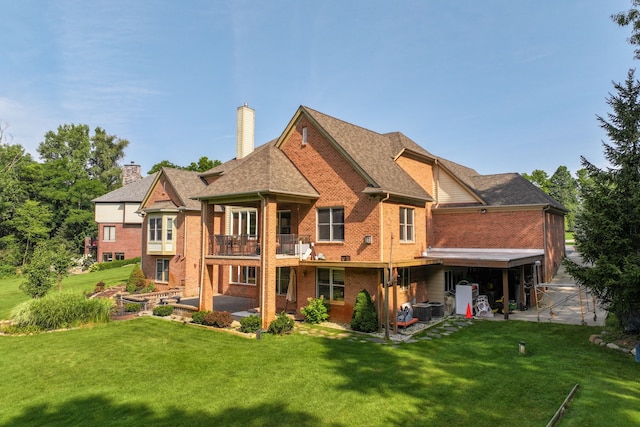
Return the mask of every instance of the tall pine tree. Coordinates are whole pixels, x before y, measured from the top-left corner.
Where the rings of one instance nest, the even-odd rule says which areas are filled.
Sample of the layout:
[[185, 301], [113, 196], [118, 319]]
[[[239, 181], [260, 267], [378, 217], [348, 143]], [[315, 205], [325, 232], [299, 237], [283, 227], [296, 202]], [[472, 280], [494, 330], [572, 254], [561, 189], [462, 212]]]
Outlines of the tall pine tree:
[[625, 330], [640, 330], [640, 83], [634, 78], [634, 70], [630, 70], [624, 84], [613, 84], [617, 93], [611, 95], [606, 101], [613, 111], [605, 118], [598, 116], [598, 120], [608, 136], [609, 142], [603, 142], [604, 156], [610, 165], [602, 170], [581, 156], [581, 162], [588, 175], [587, 184], [581, 187], [582, 207], [576, 217], [575, 237], [577, 248], [585, 263], [581, 265], [565, 259], [565, 265], [570, 274], [580, 283], [589, 288], [618, 319]]

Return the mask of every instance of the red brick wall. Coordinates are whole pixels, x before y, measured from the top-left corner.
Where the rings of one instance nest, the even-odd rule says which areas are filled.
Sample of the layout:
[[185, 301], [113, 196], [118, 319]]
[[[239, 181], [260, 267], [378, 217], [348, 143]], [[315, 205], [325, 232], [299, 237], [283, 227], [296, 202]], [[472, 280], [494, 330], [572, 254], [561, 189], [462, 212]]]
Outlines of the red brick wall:
[[[116, 252], [125, 254], [125, 259], [135, 258], [141, 256], [142, 252], [142, 226], [138, 224], [106, 223], [98, 223], [98, 238], [97, 261], [102, 262], [104, 252], [111, 252], [114, 260]], [[103, 226], [115, 226], [116, 231], [115, 235], [116, 241], [103, 241], [104, 237]]]
[[[185, 296], [196, 296], [199, 292], [201, 249], [201, 216], [199, 211], [184, 211], [176, 214], [175, 245], [175, 255], [146, 255], [146, 248], [148, 225], [148, 220], [146, 216], [143, 224], [141, 241], [143, 246], [142, 267], [145, 276], [156, 284], [159, 289], [164, 289], [184, 286]], [[144, 207], [148, 207], [159, 201], [173, 200], [176, 205], [181, 204], [170, 184], [166, 183], [163, 175], [155, 185]], [[156, 266], [156, 260], [161, 258], [169, 259], [169, 283], [164, 283], [155, 282]]]
[[544, 236], [541, 210], [503, 211], [490, 211], [484, 214], [479, 211], [439, 214], [433, 214], [434, 241], [430, 242], [430, 246], [441, 248], [525, 248], [542, 249], [544, 245]]
[[[284, 152], [307, 179], [320, 195], [314, 206], [302, 208], [297, 212], [300, 216], [298, 234], [310, 234], [312, 241], [316, 242], [316, 252], [322, 252], [328, 260], [340, 260], [341, 255], [349, 255], [352, 260], [377, 260], [380, 255], [376, 245], [365, 245], [364, 235], [372, 235], [375, 243], [379, 238], [379, 217], [378, 202], [361, 193], [366, 187], [366, 181], [344, 158], [321, 133], [316, 130], [306, 119], [302, 118], [281, 148]], [[316, 234], [316, 209], [324, 207], [345, 207], [345, 242], [318, 242]], [[302, 145], [302, 129], [306, 125], [308, 132], [308, 144]]]

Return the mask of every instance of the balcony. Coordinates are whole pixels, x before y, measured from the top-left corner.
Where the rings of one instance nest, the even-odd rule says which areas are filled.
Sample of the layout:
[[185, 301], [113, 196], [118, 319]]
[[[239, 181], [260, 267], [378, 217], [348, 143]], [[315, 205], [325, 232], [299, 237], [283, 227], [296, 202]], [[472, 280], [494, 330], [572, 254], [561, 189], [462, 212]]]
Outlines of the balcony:
[[[260, 253], [260, 243], [259, 236], [239, 235], [209, 235], [209, 241], [208, 256], [237, 257], [259, 257]], [[298, 256], [305, 253], [310, 246], [310, 235], [280, 234], [276, 236], [276, 255], [294, 256]]]

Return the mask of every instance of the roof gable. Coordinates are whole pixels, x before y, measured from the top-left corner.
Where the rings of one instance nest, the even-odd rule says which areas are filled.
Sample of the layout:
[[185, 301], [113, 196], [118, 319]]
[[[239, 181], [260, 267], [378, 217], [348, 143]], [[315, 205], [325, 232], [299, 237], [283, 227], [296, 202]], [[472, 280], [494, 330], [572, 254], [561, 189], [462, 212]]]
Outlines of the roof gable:
[[395, 162], [396, 156], [409, 145], [411, 149], [415, 149], [426, 155], [430, 154], [414, 143], [410, 144], [410, 140], [400, 133], [395, 133], [384, 135], [349, 123], [324, 114], [309, 108], [301, 106], [290, 122], [285, 131], [275, 144], [278, 148], [287, 141], [288, 135], [302, 115], [306, 116], [327, 139], [362, 176], [369, 185], [365, 191], [369, 193], [388, 193], [398, 196], [424, 201], [430, 201], [432, 197]]
[[[154, 190], [164, 177], [166, 183], [170, 185], [177, 200], [173, 200], [171, 203], [179, 208], [185, 208], [191, 210], [200, 210], [200, 203], [190, 198], [195, 194], [204, 190], [207, 186], [200, 177], [199, 172], [176, 169], [163, 167], [157, 174], [152, 185], [141, 204], [147, 208], [146, 206], [152, 196]], [[157, 205], [157, 201], [154, 205]]]
[[125, 202], [138, 203], [142, 201], [153, 183], [157, 174], [157, 173], [145, 177], [105, 194], [92, 200], [95, 203], [118, 203]]
[[279, 194], [309, 198], [316, 198], [320, 196], [313, 187], [288, 159], [283, 152], [269, 143], [245, 157], [241, 161], [241, 167], [236, 160], [236, 164], [220, 173], [220, 177], [207, 186], [205, 190], [193, 196], [197, 199], [205, 199], [222, 198], [230, 196], [265, 194]]

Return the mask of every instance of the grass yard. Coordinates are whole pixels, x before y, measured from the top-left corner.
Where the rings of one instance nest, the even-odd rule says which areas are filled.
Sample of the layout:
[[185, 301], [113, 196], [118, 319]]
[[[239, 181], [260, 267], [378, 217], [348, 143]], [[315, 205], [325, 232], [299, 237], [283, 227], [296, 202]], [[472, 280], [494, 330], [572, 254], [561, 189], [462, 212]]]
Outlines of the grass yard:
[[[357, 337], [339, 339], [296, 333], [286, 336], [264, 335], [260, 341], [162, 319], [147, 317], [73, 330], [28, 336], [1, 336], [0, 345], [1, 396], [0, 425], [23, 426], [58, 425], [124, 426], [139, 425], [166, 426], [482, 426], [542, 426], [548, 422], [575, 384], [581, 385], [561, 426], [640, 425], [640, 366], [631, 356], [587, 342], [590, 334], [600, 332], [598, 328], [515, 321], [478, 321], [446, 337], [392, 346], [373, 343]], [[527, 355], [518, 355], [518, 342], [526, 341]]]
[[[62, 285], [63, 291], [79, 292], [92, 291], [95, 287], [96, 283], [103, 281], [107, 287], [126, 282], [134, 266], [132, 265], [90, 273], [74, 275], [68, 277], [63, 280]], [[19, 289], [19, 284], [25, 280], [22, 276], [17, 278], [3, 279], [0, 280], [0, 319], [8, 319], [12, 310], [19, 304], [31, 298]], [[56, 283], [50, 292], [57, 292], [57, 285]]]

